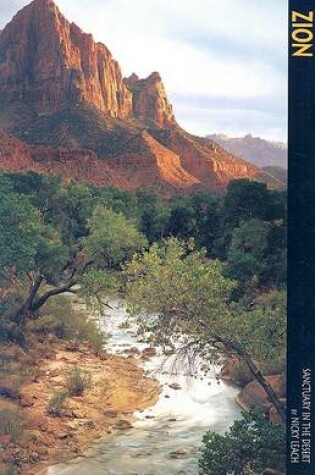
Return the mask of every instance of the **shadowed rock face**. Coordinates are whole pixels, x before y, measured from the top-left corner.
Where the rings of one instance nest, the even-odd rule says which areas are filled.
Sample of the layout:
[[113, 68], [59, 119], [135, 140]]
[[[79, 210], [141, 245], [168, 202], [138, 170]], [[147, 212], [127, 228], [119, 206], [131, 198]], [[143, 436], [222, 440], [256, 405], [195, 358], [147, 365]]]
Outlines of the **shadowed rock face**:
[[123, 80], [120, 66], [113, 58], [109, 50], [103, 44], [94, 42], [92, 35], [84, 33], [79, 27], [65, 19], [54, 2], [50, 0], [36, 0], [21, 10], [6, 27], [1, 34], [0, 49], [0, 101], [22, 101], [32, 106], [40, 113], [50, 113], [70, 103], [73, 104], [82, 102], [90, 104], [112, 117], [129, 118], [135, 113], [136, 117], [155, 121], [157, 125], [163, 126], [173, 121], [172, 108], [168, 103], [162, 81], [159, 75], [153, 74], [143, 81], [139, 80], [131, 89], [135, 91], [135, 99], [133, 103], [133, 94], [127, 86], [129, 82]]
[[0, 35], [0, 129], [12, 135], [0, 134], [0, 168], [10, 171], [21, 171], [32, 170], [47, 173], [57, 173], [72, 179], [89, 181], [97, 185], [110, 184], [123, 189], [154, 188], [162, 195], [169, 196], [176, 192], [188, 192], [199, 187], [214, 191], [224, 190], [230, 180], [237, 178], [258, 178], [277, 186], [267, 174], [263, 174], [259, 168], [235, 157], [211, 140], [195, 137], [181, 129], [177, 123], [160, 75], [156, 71], [143, 80], [135, 74], [124, 80], [119, 65], [105, 45], [94, 42], [92, 36], [81, 31], [79, 27], [67, 21], [52, 0], [35, 0], [16, 14]]
[[69, 22], [64, 18], [55, 4], [49, 0], [36, 0], [20, 11], [7, 26], [1, 34], [0, 49], [0, 96], [2, 100], [21, 100], [33, 106], [37, 111], [42, 113], [54, 111], [68, 103], [86, 102], [115, 117], [128, 117], [132, 110], [132, 100], [130, 92], [124, 84], [119, 64], [113, 59], [111, 53], [104, 45], [94, 42], [92, 36], [84, 33], [74, 24]]

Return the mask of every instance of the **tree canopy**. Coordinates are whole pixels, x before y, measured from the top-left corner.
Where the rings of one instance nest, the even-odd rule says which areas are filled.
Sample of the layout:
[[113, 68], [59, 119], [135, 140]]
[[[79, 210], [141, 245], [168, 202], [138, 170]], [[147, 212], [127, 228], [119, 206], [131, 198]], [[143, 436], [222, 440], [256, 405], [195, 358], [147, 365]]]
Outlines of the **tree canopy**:
[[[15, 314], [21, 325], [27, 317], [35, 312], [51, 297], [76, 289], [91, 301], [93, 296], [100, 303], [114, 284], [111, 272], [119, 268], [125, 260], [131, 257], [134, 252], [145, 247], [147, 243], [145, 236], [137, 229], [136, 225], [121, 213], [117, 213], [100, 204], [95, 205], [91, 189], [83, 184], [63, 186], [56, 180], [47, 183], [46, 178], [38, 179], [32, 173], [28, 180], [21, 180], [25, 194], [16, 193], [13, 181], [1, 175], [0, 192], [0, 231], [1, 235], [0, 256], [0, 263], [2, 270], [2, 283], [24, 282], [24, 287], [28, 285], [28, 290]], [[7, 306], [2, 298], [1, 306], [7, 313]], [[36, 184], [35, 191], [27, 185]], [[44, 200], [44, 188], [49, 190]], [[87, 209], [83, 204], [88, 203]]]
[[250, 309], [231, 301], [231, 295], [236, 283], [224, 276], [223, 265], [217, 260], [207, 259], [205, 251], [196, 250], [191, 240], [187, 245], [173, 238], [159, 244], [153, 244], [148, 251], [134, 257], [131, 262], [127, 263], [125, 271], [129, 279], [127, 286], [127, 297], [131, 312], [138, 314], [148, 313], [156, 315], [157, 325], [164, 335], [171, 335], [178, 331], [196, 335], [196, 341], [223, 345], [228, 354], [234, 353], [244, 359], [253, 374], [271, 397], [278, 411], [282, 411], [282, 405], [262, 375], [253, 359], [272, 359], [279, 350], [285, 347], [285, 306], [283, 298], [275, 298], [272, 304], [268, 300]]

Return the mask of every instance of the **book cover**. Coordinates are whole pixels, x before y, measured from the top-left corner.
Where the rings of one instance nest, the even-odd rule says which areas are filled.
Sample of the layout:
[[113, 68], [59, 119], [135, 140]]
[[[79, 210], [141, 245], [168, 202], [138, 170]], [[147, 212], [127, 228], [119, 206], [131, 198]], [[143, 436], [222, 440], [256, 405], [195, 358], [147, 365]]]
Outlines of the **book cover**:
[[313, 440], [314, 429], [312, 375], [314, 370], [315, 198], [314, 178], [315, 170], [314, 7], [311, 1], [212, 0], [132, 0], [0, 0], [0, 475], [294, 475], [314, 473]]

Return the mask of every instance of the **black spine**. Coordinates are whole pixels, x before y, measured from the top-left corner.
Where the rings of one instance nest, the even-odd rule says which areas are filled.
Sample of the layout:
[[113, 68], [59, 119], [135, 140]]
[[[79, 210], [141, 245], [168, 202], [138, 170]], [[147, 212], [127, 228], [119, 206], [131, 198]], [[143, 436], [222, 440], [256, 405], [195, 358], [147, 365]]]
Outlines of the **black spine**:
[[[297, 26], [293, 24], [293, 11], [299, 12], [305, 15], [315, 11], [315, 2], [308, 0], [290, 0], [289, 11], [289, 132], [288, 136], [289, 158], [288, 241], [288, 368], [287, 389], [288, 395], [287, 418], [287, 475], [315, 475], [315, 296], [315, 49], [311, 44], [315, 41], [310, 39], [310, 47], [307, 52], [314, 56], [295, 56], [297, 49], [292, 35]], [[308, 419], [308, 400], [310, 387], [311, 391], [310, 437], [307, 435]], [[309, 464], [307, 444], [311, 441], [311, 456]], [[314, 34], [314, 27], [309, 26], [310, 33]]]

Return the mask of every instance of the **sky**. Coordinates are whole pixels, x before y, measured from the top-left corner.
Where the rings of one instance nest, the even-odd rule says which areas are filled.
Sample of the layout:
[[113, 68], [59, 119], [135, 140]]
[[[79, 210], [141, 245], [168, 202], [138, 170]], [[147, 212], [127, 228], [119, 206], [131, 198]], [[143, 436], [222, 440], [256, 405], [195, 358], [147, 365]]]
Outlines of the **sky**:
[[[134, 72], [141, 77], [147, 77], [152, 71], [158, 71], [162, 76], [170, 101], [173, 105], [176, 118], [180, 125], [190, 132], [201, 136], [214, 133], [224, 133], [230, 136], [242, 136], [249, 133], [271, 140], [287, 141], [287, 0], [281, 0], [54, 0], [64, 15], [87, 32], [93, 34], [95, 40], [103, 42], [110, 50], [121, 66], [124, 76], [128, 76]], [[30, 2], [26, 0], [0, 0], [0, 30], [12, 17], [16, 11]]]

